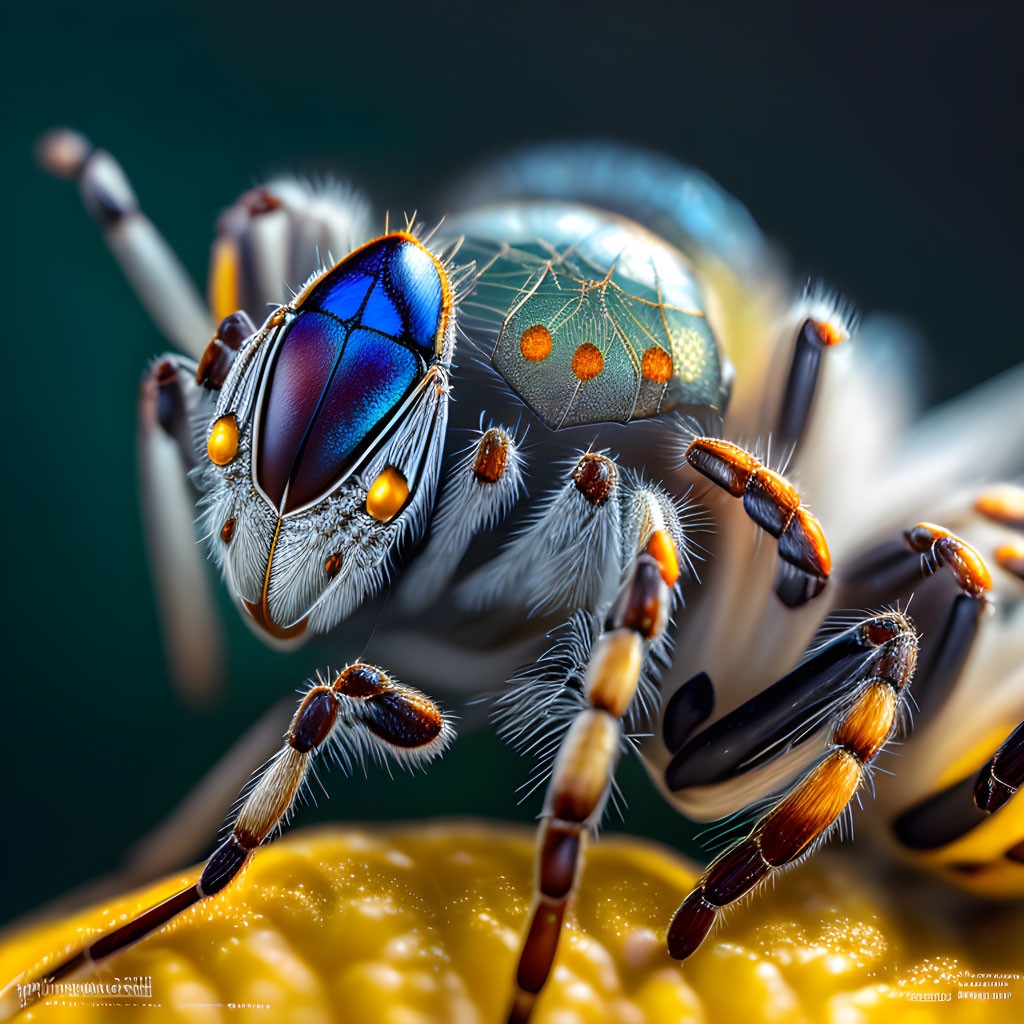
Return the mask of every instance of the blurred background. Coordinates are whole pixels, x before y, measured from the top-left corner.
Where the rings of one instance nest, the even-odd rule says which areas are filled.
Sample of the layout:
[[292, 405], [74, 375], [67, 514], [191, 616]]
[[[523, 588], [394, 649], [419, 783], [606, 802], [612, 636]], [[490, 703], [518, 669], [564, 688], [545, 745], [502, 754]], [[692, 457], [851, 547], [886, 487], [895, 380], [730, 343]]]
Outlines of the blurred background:
[[[126, 848], [166, 815], [248, 725], [326, 659], [322, 649], [280, 656], [261, 647], [218, 591], [226, 622], [230, 663], [222, 702], [205, 712], [182, 706], [170, 689], [147, 572], [135, 490], [135, 395], [146, 360], [164, 347], [66, 183], [47, 179], [31, 164], [34, 139], [52, 124], [74, 125], [121, 159], [146, 209], [198, 280], [203, 281], [215, 217], [238, 193], [274, 172], [334, 170], [368, 191], [379, 209], [414, 209], [454, 172], [513, 143], [558, 137], [605, 136], [650, 145], [700, 166], [743, 201], [800, 272], [818, 274], [864, 309], [896, 311], [918, 326], [927, 342], [918, 367], [928, 402], [953, 395], [1017, 361], [1020, 349], [1022, 72], [1018, 5], [911, 3], [566, 3], [301, 3], [4, 3], [0, 4], [5, 178], [2, 248], [6, 338], [3, 376], [4, 599], [2, 794], [8, 822], [0, 852], [0, 921], [6, 921], [90, 879], [116, 870]], [[467, 813], [531, 821], [541, 800], [516, 801], [529, 769], [485, 730], [464, 736], [426, 778], [330, 778], [331, 800], [301, 811], [297, 821], [393, 819]], [[618, 775], [630, 805], [624, 828], [687, 848], [690, 832], [658, 798], [637, 764], [626, 762]]]

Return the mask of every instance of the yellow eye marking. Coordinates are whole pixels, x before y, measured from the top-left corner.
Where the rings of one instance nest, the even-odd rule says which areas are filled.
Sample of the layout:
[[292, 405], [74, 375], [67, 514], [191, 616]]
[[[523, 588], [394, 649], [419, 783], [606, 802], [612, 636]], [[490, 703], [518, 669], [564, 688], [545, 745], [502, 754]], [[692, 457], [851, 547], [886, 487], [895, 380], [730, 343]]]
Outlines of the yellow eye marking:
[[227, 465], [235, 458], [238, 448], [238, 426], [234, 414], [229, 414], [219, 418], [214, 424], [210, 433], [207, 446], [207, 453], [212, 462], [220, 466]]
[[388, 466], [376, 478], [369, 490], [366, 501], [366, 510], [369, 515], [382, 522], [386, 522], [393, 518], [405, 503], [409, 494], [408, 484], [403, 474], [394, 467]]

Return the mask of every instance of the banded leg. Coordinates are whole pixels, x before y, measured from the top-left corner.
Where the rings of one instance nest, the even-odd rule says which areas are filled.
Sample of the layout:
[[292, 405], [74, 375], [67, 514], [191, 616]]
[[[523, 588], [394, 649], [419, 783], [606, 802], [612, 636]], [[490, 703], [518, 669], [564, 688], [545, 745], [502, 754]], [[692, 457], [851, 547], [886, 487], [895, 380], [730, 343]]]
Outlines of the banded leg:
[[214, 324], [195, 286], [167, 242], [141, 210], [128, 178], [116, 160], [108, 153], [95, 147], [83, 136], [69, 129], [56, 129], [41, 137], [35, 154], [43, 169], [58, 177], [76, 180], [87, 212], [103, 230], [105, 240], [152, 319], [174, 346], [197, 359], [210, 338]]
[[576, 880], [586, 830], [596, 828], [604, 808], [623, 738], [622, 718], [632, 706], [650, 650], [663, 635], [671, 609], [671, 592], [665, 578], [664, 562], [657, 557], [661, 540], [652, 536], [646, 552], [636, 556], [630, 576], [605, 629], [594, 642], [584, 676], [585, 708], [577, 715], [562, 742], [552, 770], [538, 836], [535, 899], [517, 967], [516, 989], [509, 1015], [509, 1022], [526, 1022], [552, 968], [567, 906]]
[[48, 968], [40, 978], [23, 980], [53, 982], [98, 964], [144, 938], [197, 903], [220, 892], [240, 874], [256, 849], [288, 820], [318, 754], [329, 747], [346, 772], [370, 758], [383, 762], [389, 757], [408, 767], [426, 763], [442, 753], [454, 736], [450, 722], [430, 699], [416, 690], [396, 682], [381, 669], [357, 663], [345, 669], [329, 685], [320, 679], [305, 693], [292, 720], [280, 751], [257, 773], [243, 794], [240, 808], [232, 823], [231, 832], [208, 859], [197, 881], [133, 919], [89, 943], [84, 949]]
[[856, 693], [841, 705], [824, 751], [773, 808], [758, 821], [748, 836], [715, 859], [673, 917], [667, 936], [669, 954], [683, 960], [696, 951], [711, 930], [721, 909], [739, 900], [779, 870], [796, 862], [827, 835], [869, 774], [870, 765], [898, 727], [900, 709], [912, 679], [917, 659], [917, 638], [910, 621], [896, 611], [863, 624], [877, 650], [858, 674]]
[[905, 544], [886, 542], [858, 557], [848, 569], [841, 583], [840, 601], [847, 606], [896, 601], [908, 595], [924, 575], [929, 576], [946, 567], [956, 589], [946, 584], [933, 595], [929, 592], [918, 595], [917, 615], [924, 637], [915, 687], [918, 726], [932, 718], [952, 692], [977, 641], [993, 581], [987, 565], [975, 548], [946, 529], [929, 523], [921, 523], [902, 532]]
[[744, 509], [752, 520], [777, 540], [782, 572], [776, 582], [776, 593], [785, 605], [798, 606], [817, 596], [825, 586], [831, 571], [831, 557], [821, 525], [802, 503], [796, 489], [780, 474], [764, 466], [750, 453], [730, 442], [706, 437], [696, 437], [688, 445], [685, 457], [690, 466], [735, 497], [742, 497]]

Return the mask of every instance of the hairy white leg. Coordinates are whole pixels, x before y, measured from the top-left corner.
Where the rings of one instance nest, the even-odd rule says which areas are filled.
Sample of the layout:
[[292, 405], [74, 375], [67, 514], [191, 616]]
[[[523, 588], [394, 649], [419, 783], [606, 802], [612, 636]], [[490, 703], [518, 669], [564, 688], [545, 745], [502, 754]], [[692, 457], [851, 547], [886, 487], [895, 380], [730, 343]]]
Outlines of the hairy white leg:
[[[567, 661], [570, 676], [548, 680], [564, 692], [573, 678], [582, 676], [574, 714], [556, 749], [538, 837], [535, 899], [521, 949], [509, 1021], [522, 1024], [528, 1020], [552, 968], [568, 903], [575, 887], [585, 834], [597, 830], [612, 783], [615, 767], [626, 738], [623, 725], [644, 713], [645, 695], [667, 650], [665, 634], [673, 602], [672, 591], [679, 574], [678, 511], [664, 492], [635, 480], [628, 480], [621, 496], [623, 575], [627, 576], [613, 604], [606, 601], [597, 610], [602, 623], [583, 664], [573, 656], [583, 652], [570, 649]], [[541, 661], [536, 681], [511, 694], [500, 714], [513, 741], [535, 747], [543, 727], [535, 721], [560, 708], [558, 698], [544, 700], [543, 677], [551, 674]]]
[[139, 402], [138, 453], [141, 504], [163, 638], [174, 684], [183, 698], [191, 704], [206, 704], [218, 696], [224, 675], [224, 657], [221, 624], [213, 598], [210, 575], [195, 529], [196, 492], [186, 476], [197, 458], [190, 434], [191, 408], [206, 396], [195, 383], [196, 365], [183, 357], [169, 356], [158, 361], [142, 383]]
[[620, 564], [621, 502], [621, 474], [614, 460], [600, 453], [588, 452], [575, 456], [566, 467], [567, 480], [562, 487], [541, 499], [526, 528], [496, 557], [471, 574], [456, 588], [456, 601], [467, 609], [480, 610], [505, 603], [520, 604], [533, 611], [548, 612], [564, 607], [593, 609], [603, 598], [607, 604], [617, 582], [613, 575]]
[[474, 432], [474, 438], [448, 476], [438, 510], [432, 522], [430, 539], [412, 567], [405, 574], [401, 583], [400, 600], [409, 611], [419, 611], [431, 604], [448, 584], [474, 536], [492, 528], [502, 519], [523, 491], [522, 456], [513, 433], [501, 426]]

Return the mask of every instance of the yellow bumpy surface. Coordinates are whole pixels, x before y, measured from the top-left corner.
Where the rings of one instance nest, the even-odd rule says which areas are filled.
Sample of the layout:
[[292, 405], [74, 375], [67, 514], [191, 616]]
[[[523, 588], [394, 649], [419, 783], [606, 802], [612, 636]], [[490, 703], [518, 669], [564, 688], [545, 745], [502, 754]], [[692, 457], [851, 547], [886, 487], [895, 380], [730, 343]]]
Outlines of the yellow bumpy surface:
[[[50, 997], [27, 1010], [20, 1019], [46, 1021], [343, 1022], [347, 1024], [503, 1023], [521, 934], [530, 905], [534, 855], [531, 831], [479, 824], [409, 825], [399, 827], [302, 831], [260, 850], [239, 882], [92, 973], [68, 979], [68, 984], [94, 986]], [[680, 966], [663, 951], [667, 923], [696, 878], [692, 867], [654, 844], [608, 836], [587, 850], [580, 890], [573, 901], [551, 979], [537, 1009], [536, 1024], [675, 1024], [681, 1022], [980, 1022], [1024, 1019], [1024, 982], [1020, 977], [1024, 914], [1013, 908], [939, 907], [932, 897], [915, 902], [928, 909], [909, 912], [906, 887], [874, 882], [852, 856], [820, 856], [733, 912], [691, 960]], [[195, 880], [195, 870], [72, 916], [7, 936], [0, 953], [0, 984], [41, 966]]]

